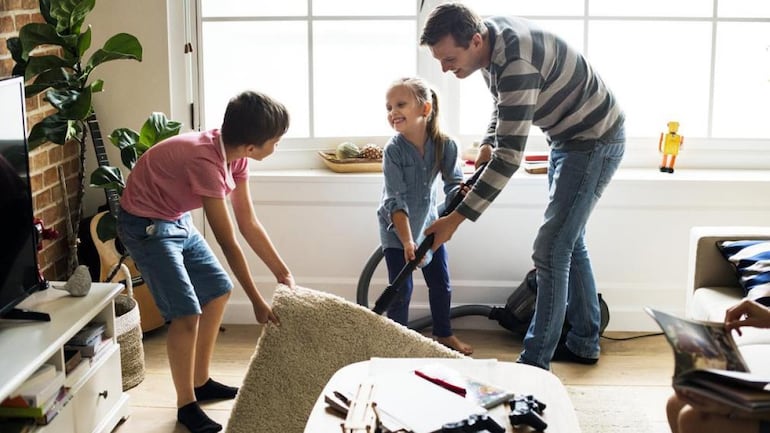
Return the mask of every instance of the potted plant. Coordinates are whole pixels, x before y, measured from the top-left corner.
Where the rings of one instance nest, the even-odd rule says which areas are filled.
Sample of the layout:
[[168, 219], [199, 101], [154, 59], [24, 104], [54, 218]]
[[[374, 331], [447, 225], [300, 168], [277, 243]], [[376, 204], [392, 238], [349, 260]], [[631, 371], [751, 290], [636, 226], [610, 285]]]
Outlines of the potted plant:
[[[27, 24], [20, 29], [18, 37], [9, 38], [6, 44], [15, 63], [12, 74], [23, 75], [28, 84], [25, 88], [26, 97], [30, 98], [45, 91], [45, 98], [57, 111], [33, 126], [28, 136], [29, 148], [34, 148], [48, 141], [61, 145], [74, 140], [78, 143], [80, 154], [78, 177], [79, 184], [77, 213], [72, 228], [69, 245], [68, 274], [77, 266], [77, 243], [75, 238], [82, 215], [82, 202], [84, 194], [84, 174], [87, 126], [93, 138], [98, 135], [98, 124], [92, 103], [93, 95], [103, 90], [104, 82], [100, 79], [90, 79], [95, 68], [106, 62], [122, 59], [142, 61], [142, 46], [134, 35], [119, 33], [109, 38], [104, 45], [85, 58], [85, 53], [91, 46], [92, 31], [90, 26], [83, 29], [85, 18], [95, 7], [95, 0], [39, 0], [39, 8], [45, 22], [41, 23], [35, 22]], [[43, 46], [59, 46], [58, 55], [34, 53], [36, 49]]]

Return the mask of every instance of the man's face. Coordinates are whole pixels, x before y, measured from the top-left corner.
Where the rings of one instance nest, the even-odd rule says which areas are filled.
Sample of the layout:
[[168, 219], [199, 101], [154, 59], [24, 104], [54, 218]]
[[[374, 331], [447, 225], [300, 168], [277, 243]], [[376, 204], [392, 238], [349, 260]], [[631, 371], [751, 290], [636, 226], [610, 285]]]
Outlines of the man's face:
[[481, 60], [483, 53], [481, 53], [481, 36], [477, 33], [472, 39], [468, 48], [464, 48], [456, 44], [454, 37], [450, 35], [445, 36], [434, 45], [429, 47], [434, 58], [440, 62], [443, 72], [452, 71], [458, 79], [462, 79], [469, 76], [481, 67]]

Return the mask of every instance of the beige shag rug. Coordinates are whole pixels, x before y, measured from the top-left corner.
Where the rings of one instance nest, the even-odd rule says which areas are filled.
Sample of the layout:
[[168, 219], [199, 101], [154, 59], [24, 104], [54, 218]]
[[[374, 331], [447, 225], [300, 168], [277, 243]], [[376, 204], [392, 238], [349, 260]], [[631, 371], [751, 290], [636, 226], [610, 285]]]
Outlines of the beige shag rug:
[[462, 355], [365, 308], [334, 295], [305, 288], [290, 289], [280, 285], [275, 291], [272, 306], [281, 321], [281, 327], [266, 326], [258, 342], [243, 383], [237, 396], [227, 426], [226, 433], [302, 433], [311, 409], [326, 383], [337, 370], [346, 365], [376, 357], [427, 357], [462, 358]]

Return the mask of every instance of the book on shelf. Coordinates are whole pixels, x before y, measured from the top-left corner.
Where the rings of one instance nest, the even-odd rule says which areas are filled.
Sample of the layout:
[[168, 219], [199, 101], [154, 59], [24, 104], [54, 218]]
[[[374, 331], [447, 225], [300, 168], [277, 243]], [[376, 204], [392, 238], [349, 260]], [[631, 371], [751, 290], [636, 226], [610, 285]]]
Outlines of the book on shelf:
[[37, 394], [38, 390], [45, 386], [45, 384], [55, 377], [57, 372], [55, 366], [52, 364], [46, 363], [41, 366], [16, 389], [10, 396], [0, 403], [3, 406], [14, 406], [27, 407], [30, 405], [23, 399], [22, 395], [32, 395]]
[[64, 381], [63, 386], [67, 388], [71, 388], [74, 386], [87, 374], [91, 367], [91, 361], [90, 363], [87, 358], [85, 359], [81, 359], [80, 363], [67, 373]]
[[100, 340], [106, 329], [106, 324], [101, 322], [90, 322], [75, 334], [66, 344], [74, 346], [88, 346]]
[[431, 363], [419, 368], [414, 371], [416, 375], [431, 382], [447, 389], [488, 410], [513, 398], [515, 394], [509, 390], [504, 389], [490, 383], [465, 375], [458, 371], [448, 366], [437, 363]]
[[64, 382], [65, 374], [63, 371], [58, 371], [53, 367], [53, 377], [46, 370], [45, 377], [47, 378], [45, 382], [40, 382], [35, 378], [32, 387], [28, 386], [26, 382], [20, 387], [9, 397], [0, 404], [0, 408], [17, 408], [24, 409], [41, 407], [58, 393]]
[[78, 345], [69, 343], [65, 344], [64, 349], [67, 350], [76, 350], [80, 352], [81, 357], [88, 358], [93, 358], [104, 349], [112, 342], [112, 339], [106, 335], [100, 334], [98, 339], [91, 339], [87, 345]]
[[56, 398], [53, 404], [46, 410], [42, 416], [34, 418], [38, 425], [47, 425], [53, 420], [69, 401], [72, 397], [72, 395], [67, 388], [62, 388], [60, 392]]
[[79, 350], [73, 349], [64, 349], [65, 369], [65, 373], [69, 374], [74, 368], [78, 366], [82, 359], [82, 356]]
[[23, 407], [12, 407], [0, 406], [0, 417], [5, 418], [34, 418], [38, 424], [45, 424], [62, 408], [56, 404], [66, 399], [69, 394], [69, 391], [59, 386], [55, 394], [51, 396], [48, 400], [37, 406]]
[[682, 318], [646, 307], [646, 312], [658, 323], [674, 353], [675, 365], [672, 383], [673, 389], [687, 391], [710, 401], [744, 411], [757, 414], [767, 412], [770, 416], [770, 377], [764, 377], [750, 372], [730, 332], [719, 322], [707, 322]]

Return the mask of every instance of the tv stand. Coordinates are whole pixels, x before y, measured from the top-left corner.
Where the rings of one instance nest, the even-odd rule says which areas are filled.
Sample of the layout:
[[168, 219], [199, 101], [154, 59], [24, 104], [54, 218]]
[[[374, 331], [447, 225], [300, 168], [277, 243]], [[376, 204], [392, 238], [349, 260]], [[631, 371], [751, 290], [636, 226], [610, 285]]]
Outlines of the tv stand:
[[[93, 283], [88, 294], [82, 297], [74, 297], [61, 290], [47, 290], [35, 292], [19, 304], [17, 308], [50, 314], [50, 322], [31, 321], [27, 322], [2, 321], [0, 327], [0, 402], [10, 395], [44, 363], [53, 364], [58, 371], [66, 371], [64, 344], [91, 321], [105, 323], [105, 336], [109, 341], [95, 358], [84, 358], [79, 366], [66, 375], [65, 385], [68, 389], [68, 399], [48, 425], [31, 425], [30, 433], [109, 433], [123, 419], [129, 416], [129, 395], [122, 390], [122, 374], [119, 345], [116, 340], [116, 332], [114, 298], [124, 289], [120, 283]], [[8, 425], [0, 418], [0, 432], [6, 432]]]
[[50, 322], [51, 320], [50, 314], [42, 312], [33, 311], [16, 308], [14, 308], [0, 317], [1, 319], [14, 320], [39, 321]]

